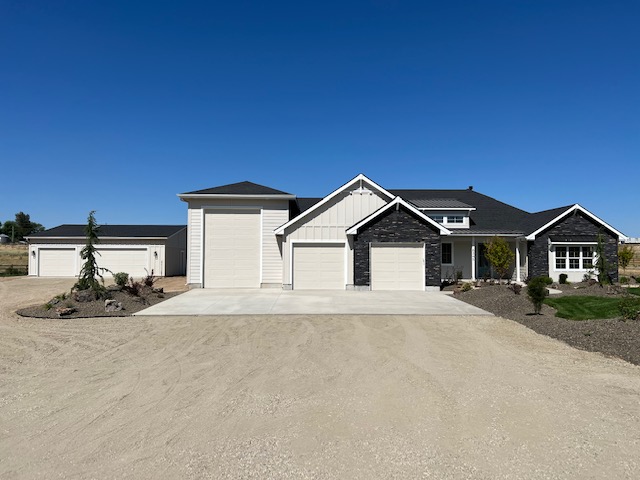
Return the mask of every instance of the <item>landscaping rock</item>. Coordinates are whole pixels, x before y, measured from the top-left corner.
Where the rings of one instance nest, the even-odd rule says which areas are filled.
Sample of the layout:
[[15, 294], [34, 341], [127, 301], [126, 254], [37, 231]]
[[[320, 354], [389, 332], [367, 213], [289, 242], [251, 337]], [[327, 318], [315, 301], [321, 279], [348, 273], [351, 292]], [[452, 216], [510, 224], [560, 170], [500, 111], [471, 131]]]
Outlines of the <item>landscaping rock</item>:
[[118, 284], [113, 284], [106, 287], [107, 291], [112, 292], [121, 291], [123, 290], [123, 286], [117, 285]]
[[75, 301], [82, 303], [91, 302], [95, 300], [96, 300], [96, 298], [94, 294], [91, 290], [82, 290], [74, 292], [73, 297]]
[[57, 316], [61, 317], [70, 315], [76, 312], [76, 309], [73, 307], [59, 307], [55, 309]]
[[107, 299], [109, 300], [105, 300], [105, 312], [115, 312], [123, 310], [123, 308], [122, 303], [112, 299]]
[[162, 287], [158, 288], [153, 288], [152, 291], [154, 293], [164, 293], [164, 291]]
[[165, 296], [163, 292], [161, 292], [157, 294], [157, 298], [165, 298]]

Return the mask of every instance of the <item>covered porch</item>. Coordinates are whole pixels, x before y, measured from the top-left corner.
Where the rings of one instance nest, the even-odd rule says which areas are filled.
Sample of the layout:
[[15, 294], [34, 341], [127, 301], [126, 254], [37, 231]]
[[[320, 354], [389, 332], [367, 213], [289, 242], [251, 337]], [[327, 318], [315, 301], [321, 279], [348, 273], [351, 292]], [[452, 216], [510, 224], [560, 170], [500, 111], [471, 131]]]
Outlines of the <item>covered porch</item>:
[[498, 278], [497, 273], [493, 271], [485, 255], [485, 244], [490, 241], [492, 237], [497, 236], [504, 238], [509, 245], [514, 257], [508, 276], [512, 281], [521, 282], [526, 278], [528, 273], [527, 256], [527, 241], [520, 235], [477, 235], [471, 236], [452, 235], [442, 238], [441, 269], [442, 280], [459, 279], [466, 281], [474, 281], [484, 279]]

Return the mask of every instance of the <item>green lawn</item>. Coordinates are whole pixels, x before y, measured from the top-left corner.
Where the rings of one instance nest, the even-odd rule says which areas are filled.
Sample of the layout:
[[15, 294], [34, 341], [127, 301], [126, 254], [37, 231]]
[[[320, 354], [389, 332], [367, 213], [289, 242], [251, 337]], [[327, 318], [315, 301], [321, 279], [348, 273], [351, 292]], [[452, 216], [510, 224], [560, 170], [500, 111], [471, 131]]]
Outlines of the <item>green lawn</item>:
[[633, 288], [629, 288], [628, 291], [629, 293], [640, 296], [640, 287], [635, 287]]
[[620, 313], [618, 306], [620, 299], [594, 296], [567, 296], [569, 297], [551, 298], [545, 299], [545, 303], [558, 310], [555, 316], [572, 320], [606, 319], [620, 317]]

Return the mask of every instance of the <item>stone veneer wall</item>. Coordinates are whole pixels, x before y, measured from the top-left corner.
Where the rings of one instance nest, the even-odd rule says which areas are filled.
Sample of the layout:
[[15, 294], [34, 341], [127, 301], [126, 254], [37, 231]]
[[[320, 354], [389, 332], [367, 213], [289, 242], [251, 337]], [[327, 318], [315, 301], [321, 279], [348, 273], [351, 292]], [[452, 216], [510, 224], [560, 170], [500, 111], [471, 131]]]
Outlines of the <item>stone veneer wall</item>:
[[617, 256], [618, 240], [617, 236], [607, 230], [603, 229], [600, 225], [594, 222], [589, 218], [578, 212], [577, 214], [571, 215], [539, 235], [534, 242], [528, 242], [529, 272], [530, 279], [537, 276], [549, 276], [549, 269], [548, 240], [550, 236], [560, 236], [567, 237], [567, 241], [571, 241], [571, 236], [590, 236], [592, 241], [597, 241], [597, 237], [598, 233], [602, 233], [605, 243], [605, 256], [607, 261], [610, 266], [609, 274], [613, 282], [618, 281], [618, 261]]
[[370, 243], [426, 243], [425, 280], [425, 286], [441, 286], [441, 237], [439, 231], [433, 226], [425, 224], [423, 220], [416, 217], [402, 206], [399, 210], [391, 209], [383, 214], [361, 230], [354, 240], [354, 282], [356, 286], [370, 286]]

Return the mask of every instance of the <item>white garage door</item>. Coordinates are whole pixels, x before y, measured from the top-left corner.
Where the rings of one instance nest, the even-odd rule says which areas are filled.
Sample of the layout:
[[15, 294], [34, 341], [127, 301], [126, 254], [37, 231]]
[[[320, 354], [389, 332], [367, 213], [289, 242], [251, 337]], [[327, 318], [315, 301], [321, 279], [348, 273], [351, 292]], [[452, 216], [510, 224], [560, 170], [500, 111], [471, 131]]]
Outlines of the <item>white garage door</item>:
[[425, 280], [424, 255], [424, 244], [395, 245], [374, 245], [371, 249], [371, 290], [424, 290]]
[[51, 276], [72, 277], [76, 275], [76, 252], [75, 248], [53, 248], [41, 249], [39, 251], [39, 255], [38, 276]]
[[205, 219], [204, 288], [255, 288], [260, 286], [260, 224], [260, 212], [255, 210], [226, 210], [206, 212]]
[[148, 253], [146, 247], [136, 248], [128, 248], [98, 248], [96, 258], [98, 266], [110, 270], [112, 273], [125, 272], [134, 277], [142, 277], [151, 273], [148, 264]]
[[338, 290], [345, 290], [345, 244], [296, 244], [293, 248], [293, 290], [311, 289]]

